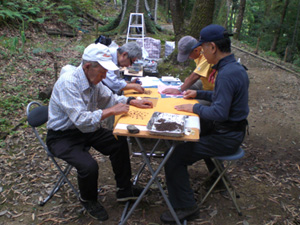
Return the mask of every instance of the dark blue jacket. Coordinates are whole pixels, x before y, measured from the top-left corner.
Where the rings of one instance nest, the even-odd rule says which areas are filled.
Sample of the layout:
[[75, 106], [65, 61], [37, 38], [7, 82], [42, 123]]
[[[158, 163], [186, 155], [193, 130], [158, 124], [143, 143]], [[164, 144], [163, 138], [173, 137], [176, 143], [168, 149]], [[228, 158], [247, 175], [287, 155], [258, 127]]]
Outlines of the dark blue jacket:
[[247, 73], [244, 68], [241, 64], [237, 62], [233, 54], [232, 54], [221, 59], [213, 68], [217, 70], [218, 72], [215, 82], [215, 87], [213, 91], [197, 91], [196, 99], [202, 99], [207, 100], [212, 102], [210, 106], [206, 106], [199, 104], [195, 104], [193, 108], [193, 112], [197, 114], [204, 119], [221, 122], [228, 121], [240, 121], [247, 118], [249, 112], [248, 99], [248, 95], [249, 81]]

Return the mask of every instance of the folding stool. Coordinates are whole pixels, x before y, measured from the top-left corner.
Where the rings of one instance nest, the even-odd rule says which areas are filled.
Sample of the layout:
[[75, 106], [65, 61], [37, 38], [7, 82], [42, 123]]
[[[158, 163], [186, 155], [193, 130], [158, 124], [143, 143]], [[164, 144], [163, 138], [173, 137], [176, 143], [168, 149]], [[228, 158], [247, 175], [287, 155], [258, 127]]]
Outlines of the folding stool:
[[[222, 179], [223, 182], [229, 194], [229, 195], [233, 202], [240, 216], [242, 215], [242, 213], [237, 203], [236, 199], [240, 197], [236, 190], [232, 184], [226, 172], [227, 172], [231, 165], [233, 165], [236, 160], [241, 159], [244, 155], [245, 154], [243, 149], [239, 148], [237, 152], [234, 154], [226, 156], [216, 156], [211, 158], [216, 168], [210, 173], [209, 178], [217, 171], [218, 171], [219, 175], [202, 200], [200, 204], [201, 205], [202, 205], [213, 190], [218, 182]], [[222, 161], [227, 161], [227, 165], [225, 166], [223, 165]]]
[[79, 198], [79, 194], [67, 177], [73, 167], [69, 164], [68, 163], [64, 170], [61, 168], [55, 159], [55, 157], [48, 149], [47, 145], [46, 145], [38, 131], [39, 126], [40, 127], [48, 121], [48, 106], [43, 106], [38, 102], [33, 101], [33, 102], [28, 103], [26, 112], [27, 116], [27, 120], [32, 129], [40, 143], [43, 147], [46, 152], [47, 156], [52, 160], [56, 167], [60, 172], [60, 176], [58, 180], [49, 195], [43, 200], [39, 203], [41, 207], [42, 206], [46, 204], [60, 188], [64, 183], [68, 183], [78, 198]]

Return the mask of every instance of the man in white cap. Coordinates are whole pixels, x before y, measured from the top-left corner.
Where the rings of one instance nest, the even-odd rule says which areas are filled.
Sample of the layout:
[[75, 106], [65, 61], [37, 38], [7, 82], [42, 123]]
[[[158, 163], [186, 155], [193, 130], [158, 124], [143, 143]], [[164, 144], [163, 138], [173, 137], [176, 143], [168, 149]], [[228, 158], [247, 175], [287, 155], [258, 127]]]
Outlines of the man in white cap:
[[[178, 62], [183, 62], [189, 59], [193, 59], [196, 65], [196, 67], [192, 73], [187, 77], [182, 85], [178, 89], [172, 88], [168, 88], [163, 91], [163, 93], [168, 94], [180, 94], [188, 89], [197, 90], [201, 90], [212, 91], [214, 87], [213, 83], [208, 81], [209, 76], [212, 72], [212, 66], [214, 65], [208, 63], [206, 59], [202, 53], [202, 47], [200, 46], [194, 47], [198, 42], [194, 37], [190, 36], [184, 36], [179, 40], [178, 45], [178, 53], [177, 58]], [[208, 102], [204, 101], [200, 104], [205, 104]]]
[[54, 87], [49, 105], [49, 118], [47, 126], [48, 130], [47, 139], [47, 145], [49, 149], [55, 156], [64, 160], [76, 168], [78, 175], [78, 185], [80, 192], [80, 201], [90, 215], [98, 220], [103, 221], [108, 219], [108, 214], [104, 208], [97, 199], [98, 173], [98, 165], [89, 152], [90, 147], [91, 147], [103, 154], [109, 156], [115, 176], [117, 188], [117, 201], [125, 201], [137, 198], [141, 191], [141, 189], [132, 185], [131, 180], [131, 170], [128, 147], [125, 137], [121, 137], [115, 138], [111, 131], [101, 127], [100, 121], [110, 116], [118, 115], [127, 113], [130, 105], [142, 108], [149, 108], [153, 107], [152, 102], [145, 100], [139, 100], [113, 94], [101, 81], [105, 78], [107, 70], [116, 70], [119, 68], [112, 62], [109, 50], [105, 45], [99, 44], [90, 44], [84, 51], [82, 58], [82, 62], [76, 69], [72, 69], [61, 74]]

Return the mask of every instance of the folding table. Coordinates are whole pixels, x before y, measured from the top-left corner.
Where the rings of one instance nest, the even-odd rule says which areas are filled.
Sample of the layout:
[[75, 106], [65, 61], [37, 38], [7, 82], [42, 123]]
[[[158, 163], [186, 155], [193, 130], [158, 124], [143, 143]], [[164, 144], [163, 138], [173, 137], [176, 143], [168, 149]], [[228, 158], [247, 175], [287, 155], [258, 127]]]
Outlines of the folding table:
[[[177, 105], [189, 103], [193, 104], [198, 102], [194, 100], [176, 99], [170, 99], [152, 98], [157, 100], [154, 109], [139, 109], [135, 107], [130, 106], [129, 112], [135, 110], [137, 116], [130, 116], [126, 115], [116, 119], [116, 124], [113, 133], [118, 136], [123, 136], [132, 137], [136, 140], [141, 152], [142, 157], [144, 164], [148, 167], [150, 172], [152, 176], [151, 178], [138, 198], [134, 203], [127, 214], [122, 216], [120, 223], [121, 225], [125, 224], [128, 219], [133, 213], [135, 209], [151, 186], [151, 184], [155, 182], [163, 197], [167, 205], [177, 224], [181, 224], [159, 181], [158, 182], [157, 176], [169, 158], [172, 154], [177, 144], [184, 141], [188, 141], [195, 142], [199, 140], [200, 128], [200, 123], [199, 118], [196, 114], [178, 111], [174, 109], [174, 105]], [[167, 136], [157, 135], [150, 134], [146, 127], [147, 122], [155, 111], [162, 112], [170, 113], [174, 113], [182, 115], [189, 115], [186, 124], [186, 132], [184, 136], [180, 137]], [[148, 138], [160, 140], [167, 140], [171, 142], [169, 149], [166, 153], [163, 159], [155, 171], [150, 162], [149, 157], [142, 143], [142, 138]], [[134, 125], [141, 131], [136, 134], [132, 134], [127, 131], [127, 125], [131, 124]], [[153, 150], [155, 149], [157, 145], [155, 145]], [[155, 92], [153, 95], [157, 96]]]

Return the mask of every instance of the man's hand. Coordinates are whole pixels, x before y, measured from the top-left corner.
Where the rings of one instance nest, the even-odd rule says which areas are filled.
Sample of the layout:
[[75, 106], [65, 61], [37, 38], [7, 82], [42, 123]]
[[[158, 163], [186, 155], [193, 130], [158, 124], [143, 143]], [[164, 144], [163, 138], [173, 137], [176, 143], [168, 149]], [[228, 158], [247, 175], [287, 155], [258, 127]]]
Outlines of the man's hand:
[[182, 111], [189, 112], [193, 113], [193, 108], [194, 104], [182, 104], [184, 105], [179, 105], [175, 106], [175, 109], [179, 111]]
[[135, 83], [128, 83], [123, 90], [133, 89], [137, 92], [141, 94], [144, 93], [145, 89], [139, 84]]
[[150, 101], [145, 99], [139, 100], [135, 99], [130, 101], [130, 105], [137, 106], [135, 107], [142, 108], [153, 108], [153, 103]]
[[182, 93], [177, 89], [173, 88], [172, 88], [167, 88], [161, 93], [165, 94], [169, 94], [178, 95]]
[[129, 111], [129, 105], [122, 103], [118, 103], [118, 104], [113, 106], [108, 109], [111, 109], [113, 111], [113, 115], [118, 115], [126, 113]]
[[133, 89], [137, 91], [139, 93], [144, 93], [145, 91], [145, 89], [139, 84], [133, 84], [135, 85]]
[[109, 117], [109, 116], [125, 114], [129, 111], [129, 105], [123, 103], [119, 103], [119, 104], [113, 106], [109, 108], [105, 109], [102, 110], [102, 115], [101, 120], [103, 120]]
[[184, 92], [184, 97], [183, 95], [184, 99], [194, 99], [197, 95], [197, 91], [195, 90], [186, 90], [188, 91]]
[[132, 83], [136, 83], [142, 85], [142, 82], [137, 78], [134, 79], [130, 82]]

